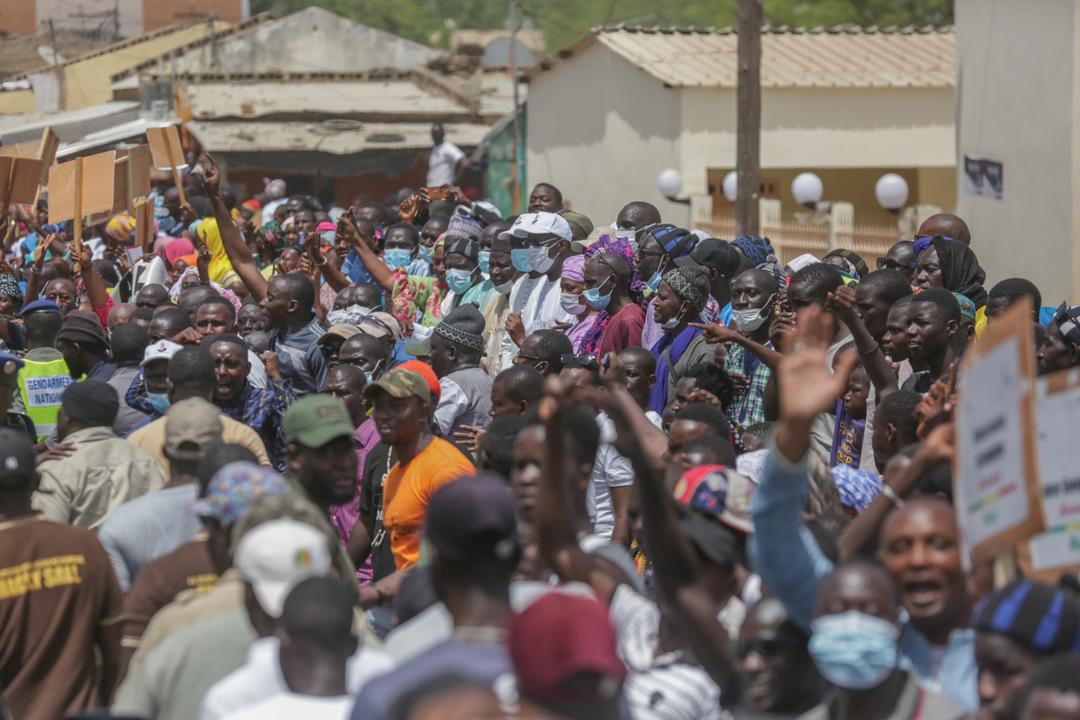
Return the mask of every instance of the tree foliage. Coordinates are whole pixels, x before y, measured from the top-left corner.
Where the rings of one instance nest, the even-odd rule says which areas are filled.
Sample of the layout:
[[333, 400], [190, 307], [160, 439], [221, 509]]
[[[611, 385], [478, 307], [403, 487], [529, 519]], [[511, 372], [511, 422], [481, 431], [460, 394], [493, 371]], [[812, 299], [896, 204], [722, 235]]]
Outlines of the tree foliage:
[[[555, 50], [575, 40], [596, 26], [617, 24], [673, 26], [730, 26], [735, 24], [735, 0], [518, 0], [523, 16], [542, 30], [548, 50]], [[509, 0], [251, 0], [252, 10], [258, 12], [269, 10], [281, 15], [315, 4], [357, 21], [422, 43], [445, 47], [454, 28], [506, 28]], [[952, 0], [764, 0], [764, 16], [768, 25], [816, 27], [851, 23], [864, 26], [945, 25], [953, 21]]]

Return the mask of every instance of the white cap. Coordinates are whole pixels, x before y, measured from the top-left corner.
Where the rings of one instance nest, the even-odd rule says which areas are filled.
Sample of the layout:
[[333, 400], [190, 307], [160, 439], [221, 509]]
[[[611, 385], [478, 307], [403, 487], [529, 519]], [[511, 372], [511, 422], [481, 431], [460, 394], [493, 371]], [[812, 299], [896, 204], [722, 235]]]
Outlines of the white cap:
[[327, 535], [307, 524], [287, 517], [261, 524], [249, 531], [241, 538], [234, 555], [234, 566], [242, 579], [251, 585], [261, 608], [273, 618], [280, 617], [286, 597], [295, 585], [310, 576], [328, 576], [331, 566]]
[[792, 274], [812, 264], [820, 263], [822, 261], [812, 254], [807, 253], [799, 256], [790, 261], [787, 265]]
[[530, 235], [542, 235], [553, 234], [568, 242], [572, 240], [572, 231], [567, 221], [558, 214], [546, 212], [538, 212], [519, 215], [509, 230], [502, 232], [498, 235], [499, 239], [507, 240], [514, 237], [524, 238]]
[[170, 360], [178, 352], [182, 349], [182, 346], [168, 340], [160, 340], [147, 347], [144, 353], [144, 358], [140, 364], [140, 367], [144, 367], [149, 363], [158, 360]]

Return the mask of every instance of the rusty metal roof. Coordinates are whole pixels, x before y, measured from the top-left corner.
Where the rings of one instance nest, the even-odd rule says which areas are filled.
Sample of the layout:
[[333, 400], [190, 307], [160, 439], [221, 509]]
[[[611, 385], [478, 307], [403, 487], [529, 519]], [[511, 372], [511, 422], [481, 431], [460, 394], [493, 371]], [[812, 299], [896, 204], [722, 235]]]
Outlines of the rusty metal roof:
[[[430, 123], [373, 123], [339, 119], [330, 119], [322, 122], [269, 122], [195, 121], [184, 124], [206, 151], [221, 153], [262, 153], [309, 152], [347, 155], [373, 151], [426, 149], [431, 147]], [[447, 140], [466, 147], [473, 147], [480, 142], [490, 127], [477, 123], [449, 123], [444, 125]]]
[[[830, 28], [800, 29], [778, 28], [762, 30], [762, 87], [848, 87], [857, 88], [920, 87], [952, 87], [956, 85], [955, 36], [953, 28], [870, 28], [841, 26]], [[732, 29], [694, 28], [649, 28], [617, 26], [609, 28], [598, 28], [559, 54], [564, 59], [598, 42], [670, 87], [736, 87], [737, 35]]]

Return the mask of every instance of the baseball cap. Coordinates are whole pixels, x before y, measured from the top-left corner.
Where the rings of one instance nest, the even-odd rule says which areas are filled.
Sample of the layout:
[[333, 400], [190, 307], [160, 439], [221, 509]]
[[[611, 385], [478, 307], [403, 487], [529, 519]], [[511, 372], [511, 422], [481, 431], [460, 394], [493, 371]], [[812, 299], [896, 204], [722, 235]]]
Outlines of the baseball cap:
[[19, 488], [29, 489], [29, 483], [36, 478], [35, 468], [36, 458], [31, 441], [26, 434], [10, 428], [0, 427], [0, 488], [10, 489]]
[[368, 399], [372, 399], [380, 392], [384, 392], [394, 398], [418, 397], [426, 402], [430, 403], [432, 399], [431, 391], [427, 383], [420, 374], [412, 370], [397, 367], [384, 374], [376, 381], [366, 386], [363, 391], [363, 396]]
[[213, 518], [226, 526], [231, 527], [244, 516], [249, 503], [259, 498], [284, 495], [290, 493], [290, 486], [282, 476], [267, 468], [248, 462], [235, 462], [221, 468], [211, 479], [208, 485], [206, 495], [193, 503], [192, 507], [194, 514], [201, 518]]
[[88, 342], [95, 343], [103, 347], [108, 347], [108, 342], [103, 328], [98, 316], [90, 312], [72, 310], [65, 318], [57, 339], [72, 342]]
[[[538, 599], [522, 612], [512, 617], [509, 624], [509, 650], [520, 689], [525, 698], [549, 705], [606, 700], [615, 697], [626, 675], [626, 670], [616, 651], [616, 636], [607, 612], [594, 598], [552, 592]], [[594, 677], [595, 683], [572, 682], [582, 676]]]
[[477, 559], [508, 561], [514, 558], [519, 546], [516, 529], [515, 502], [505, 481], [493, 474], [484, 473], [477, 476], [466, 476], [439, 488], [430, 498], [427, 513], [425, 538], [439, 556], [454, 561]]
[[162, 339], [148, 346], [144, 352], [144, 357], [139, 366], [144, 367], [150, 363], [159, 360], [169, 361], [178, 352], [182, 349], [181, 345], [168, 340]]
[[241, 537], [234, 554], [234, 565], [241, 578], [251, 586], [261, 608], [273, 618], [280, 616], [286, 597], [293, 587], [307, 577], [328, 575], [331, 565], [327, 539], [323, 533], [307, 524], [288, 518], [281, 518], [260, 525]]
[[357, 327], [359, 331], [378, 339], [391, 336], [396, 340], [402, 340], [401, 326], [392, 315], [383, 311], [374, 311], [360, 318]]
[[686, 513], [679, 521], [679, 530], [697, 549], [700, 554], [709, 562], [733, 572], [738, 562], [738, 553], [734, 535], [726, 527], [692, 511]]
[[343, 437], [352, 437], [355, 431], [347, 409], [341, 401], [327, 394], [310, 394], [298, 400], [289, 407], [282, 420], [286, 442], [297, 442], [309, 448], [319, 448], [336, 439]]
[[722, 240], [710, 237], [699, 241], [689, 255], [675, 260], [675, 264], [680, 267], [697, 265], [706, 268], [715, 268], [738, 267], [739, 259], [737, 252], [730, 244]]
[[414, 372], [420, 375], [425, 381], [431, 393], [432, 401], [437, 403], [441, 394], [441, 386], [438, 377], [431, 366], [423, 361], [414, 359], [405, 362], [399, 365], [395, 368]]
[[750, 503], [753, 493], [753, 484], [749, 479], [730, 468], [720, 465], [702, 465], [690, 469], [682, 474], [673, 491], [674, 498], [680, 504], [716, 520], [741, 533], [748, 534], [753, 532], [754, 528], [750, 513]]
[[330, 337], [338, 337], [343, 339], [347, 339], [362, 332], [361, 329], [355, 325], [349, 324], [334, 324], [329, 327], [317, 341], [317, 345], [323, 345]]
[[581, 229], [586, 237], [590, 235], [594, 229], [594, 225], [590, 218], [582, 213], [564, 209], [558, 212], [562, 217], [569, 222], [573, 223]]
[[524, 213], [516, 219], [510, 229], [499, 233], [498, 238], [502, 240], [508, 240], [514, 238], [524, 238], [530, 235], [544, 235], [553, 234], [562, 239], [568, 241], [572, 241], [572, 231], [566, 219], [556, 213], [544, 212]]
[[170, 405], [166, 413], [164, 449], [168, 457], [183, 461], [197, 461], [213, 446], [222, 441], [223, 425], [220, 418], [220, 410], [214, 405], [200, 397], [192, 397]]
[[61, 308], [57, 303], [47, 300], [38, 300], [27, 304], [19, 311], [18, 316], [25, 317], [31, 313], [40, 311], [51, 312], [61, 314]]

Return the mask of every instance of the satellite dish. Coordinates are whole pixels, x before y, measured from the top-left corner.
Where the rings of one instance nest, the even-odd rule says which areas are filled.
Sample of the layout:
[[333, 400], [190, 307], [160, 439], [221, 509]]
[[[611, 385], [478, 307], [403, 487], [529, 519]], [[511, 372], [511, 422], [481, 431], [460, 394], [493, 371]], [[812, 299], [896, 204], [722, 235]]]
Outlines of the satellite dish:
[[38, 46], [37, 51], [40, 57], [46, 62], [50, 64], [62, 64], [66, 62], [65, 58], [50, 46], [41, 45], [43, 46]]

